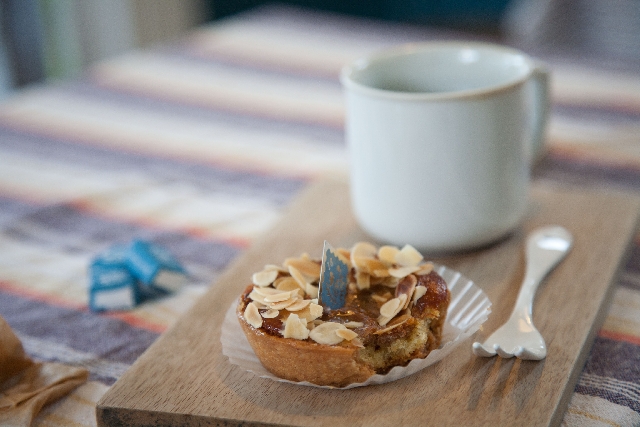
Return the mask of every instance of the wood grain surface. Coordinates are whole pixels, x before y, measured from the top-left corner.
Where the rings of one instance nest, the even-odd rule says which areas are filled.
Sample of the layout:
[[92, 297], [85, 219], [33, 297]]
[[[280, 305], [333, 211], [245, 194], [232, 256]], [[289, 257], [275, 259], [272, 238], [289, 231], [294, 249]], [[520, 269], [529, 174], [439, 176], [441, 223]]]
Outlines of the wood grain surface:
[[337, 181], [320, 181], [309, 188], [291, 207], [279, 224], [241, 256], [181, 320], [158, 339], [101, 399], [96, 412], [99, 426], [140, 425], [230, 426], [236, 425], [373, 426], [403, 425], [528, 426], [559, 425], [593, 340], [604, 319], [618, 267], [622, 263], [640, 211], [640, 200], [627, 194], [595, 192], [537, 184], [532, 190], [530, 206], [523, 225], [509, 237], [488, 247], [461, 255], [430, 258], [462, 273], [485, 291], [493, 303], [493, 313], [474, 338], [480, 341], [507, 319], [515, 300], [524, 271], [523, 241], [527, 232], [538, 226], [556, 224], [569, 228], [575, 237], [573, 250], [539, 288], [534, 307], [534, 322], [545, 338], [548, 346], [548, 357], [542, 361], [475, 357], [471, 351], [472, 340], [462, 345], [446, 359], [414, 375], [389, 384], [344, 390], [330, 390], [286, 384], [260, 378], [231, 364], [221, 352], [220, 327], [227, 308], [250, 281], [251, 274], [269, 263], [279, 263], [285, 258], [306, 252], [319, 257], [325, 238], [334, 245], [348, 247], [358, 240], [370, 240], [358, 228], [350, 211], [347, 184]]

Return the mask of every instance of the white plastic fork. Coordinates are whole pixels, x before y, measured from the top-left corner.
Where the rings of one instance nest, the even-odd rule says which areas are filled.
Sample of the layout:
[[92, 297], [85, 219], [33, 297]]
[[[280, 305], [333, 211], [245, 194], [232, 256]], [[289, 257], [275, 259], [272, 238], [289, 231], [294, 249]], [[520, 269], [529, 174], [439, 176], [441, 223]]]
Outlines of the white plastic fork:
[[526, 243], [526, 267], [524, 279], [513, 311], [508, 321], [487, 338], [484, 343], [474, 342], [472, 347], [474, 352], [477, 356], [488, 357], [498, 355], [504, 358], [516, 357], [521, 359], [534, 360], [541, 360], [545, 358], [547, 353], [546, 345], [543, 337], [535, 327], [532, 320], [532, 307], [535, 293], [541, 281], [565, 256], [569, 251], [573, 242], [571, 234], [561, 226], [549, 226], [534, 230], [528, 237]]

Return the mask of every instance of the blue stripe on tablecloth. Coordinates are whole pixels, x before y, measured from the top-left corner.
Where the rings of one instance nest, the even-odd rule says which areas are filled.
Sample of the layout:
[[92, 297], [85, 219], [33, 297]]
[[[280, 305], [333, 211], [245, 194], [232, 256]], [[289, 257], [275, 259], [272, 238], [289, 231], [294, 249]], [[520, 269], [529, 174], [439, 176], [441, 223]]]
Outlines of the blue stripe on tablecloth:
[[588, 121], [592, 123], [622, 124], [629, 123], [637, 124], [640, 119], [640, 110], [634, 110], [616, 107], [615, 105], [595, 105], [581, 104], [553, 103], [552, 116], [556, 116], [580, 119], [582, 121]]
[[[62, 345], [80, 352], [93, 354], [95, 358], [130, 365], [154, 342], [158, 334], [134, 327], [120, 320], [85, 312], [46, 304], [41, 302], [0, 291], [0, 313], [16, 333], [43, 340], [54, 340], [58, 345]], [[96, 378], [104, 382], [111, 383], [116, 378]], [[67, 362], [53, 358], [49, 361]]]
[[160, 181], [170, 182], [181, 181], [209, 191], [218, 191], [231, 194], [267, 200], [285, 206], [297, 192], [305, 186], [306, 180], [266, 175], [205, 164], [109, 149], [87, 144], [79, 144], [59, 139], [29, 133], [0, 126], [0, 147], [4, 150], [9, 150], [30, 156], [36, 159], [51, 159], [76, 165], [84, 165], [98, 170], [103, 169], [117, 171], [127, 170], [143, 171], [145, 175]]
[[[601, 337], [597, 337], [582, 374], [587, 378], [578, 382], [575, 390], [579, 393], [603, 398], [618, 404], [627, 406], [635, 411], [640, 412], [640, 361], [640, 346], [621, 341], [616, 341]], [[588, 380], [597, 377], [599, 381]]]
[[556, 156], [551, 153], [543, 158], [536, 167], [533, 174], [534, 179], [549, 179], [558, 181], [564, 184], [569, 184], [583, 186], [603, 187], [607, 185], [614, 185], [622, 189], [635, 190], [640, 190], [640, 169], [631, 167], [595, 164], [591, 162], [582, 160], [577, 158], [571, 159]]
[[[226, 267], [230, 261], [240, 254], [242, 249], [228, 244], [190, 236], [180, 233], [148, 228], [135, 224], [125, 223], [91, 215], [79, 210], [75, 206], [67, 204], [58, 204], [40, 207], [36, 207], [32, 204], [0, 195], [0, 206], [2, 206], [0, 220], [3, 235], [28, 243], [33, 243], [59, 251], [95, 253], [114, 243], [125, 243], [136, 237], [149, 240], [165, 247], [184, 263], [197, 264], [207, 271], [220, 270]], [[210, 281], [213, 277], [199, 277], [199, 280]], [[38, 229], [47, 229], [46, 235], [38, 233]]]

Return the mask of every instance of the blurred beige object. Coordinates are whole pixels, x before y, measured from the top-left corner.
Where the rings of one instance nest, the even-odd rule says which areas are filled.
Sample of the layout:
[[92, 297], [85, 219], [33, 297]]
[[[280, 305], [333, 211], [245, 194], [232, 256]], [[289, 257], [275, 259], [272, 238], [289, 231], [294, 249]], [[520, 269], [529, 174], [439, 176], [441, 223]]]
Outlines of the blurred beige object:
[[5, 320], [0, 315], [0, 426], [28, 426], [44, 405], [52, 402], [66, 395], [88, 379], [88, 371], [82, 368], [67, 366], [56, 363], [39, 363], [32, 360], [25, 354], [22, 344]]

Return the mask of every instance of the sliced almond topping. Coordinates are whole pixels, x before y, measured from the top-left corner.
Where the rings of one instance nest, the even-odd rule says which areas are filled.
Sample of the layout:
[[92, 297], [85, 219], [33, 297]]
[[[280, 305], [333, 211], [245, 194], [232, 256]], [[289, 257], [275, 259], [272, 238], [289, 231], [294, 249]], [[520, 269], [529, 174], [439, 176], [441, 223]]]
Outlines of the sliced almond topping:
[[264, 296], [260, 294], [254, 290], [248, 295], [252, 300], [260, 303], [264, 305], [268, 305], [267, 304], [264, 300]]
[[263, 303], [259, 301], [253, 301], [253, 302], [257, 307], [259, 309], [266, 309], [271, 308], [268, 305], [268, 304]]
[[388, 332], [398, 327], [406, 322], [407, 321], [405, 318], [405, 320], [394, 324], [387, 327], [381, 330], [375, 332], [373, 333], [377, 335], [382, 334]]
[[277, 310], [281, 310], [287, 308], [292, 305], [298, 301], [298, 297], [294, 297], [288, 299], [284, 301], [271, 303], [269, 304], [269, 308]]
[[387, 302], [389, 299], [389, 297], [385, 297], [385, 296], [377, 294], [372, 294], [371, 297], [373, 300], [378, 302], [383, 303]]
[[289, 291], [280, 291], [279, 293], [275, 293], [264, 297], [264, 302], [269, 303], [275, 303], [285, 301], [291, 298], [293, 292]]
[[373, 258], [361, 257], [352, 257], [352, 261], [357, 270], [371, 274], [375, 271], [380, 270], [384, 270], [388, 267], [381, 261]]
[[297, 301], [292, 304], [286, 307], [287, 311], [293, 312], [298, 311], [303, 309], [309, 305], [311, 301], [307, 299], [298, 299]]
[[418, 275], [424, 275], [428, 274], [432, 272], [434, 268], [434, 265], [431, 263], [424, 263], [426, 264], [420, 265], [420, 270], [416, 271], [415, 274]]
[[271, 295], [279, 294], [283, 292], [282, 290], [278, 290], [274, 288], [270, 287], [262, 287], [254, 286], [253, 291], [251, 291], [259, 294], [264, 297]]
[[323, 309], [322, 306], [311, 302], [308, 306], [296, 312], [296, 313], [300, 318], [304, 318], [307, 321], [313, 321], [321, 317], [323, 313]]
[[424, 286], [417, 286], [414, 291], [412, 300], [415, 305], [416, 301], [426, 294], [427, 290], [428, 289]]
[[279, 273], [277, 270], [263, 270], [263, 271], [252, 274], [252, 281], [254, 285], [261, 287], [269, 286], [277, 277]]
[[305, 290], [306, 294], [310, 296], [312, 299], [317, 298], [318, 298], [319, 294], [319, 287], [313, 285], [307, 282]]
[[268, 264], [264, 267], [263, 271], [276, 271], [284, 273], [288, 273], [288, 271], [287, 269], [277, 265], [272, 264]]
[[348, 329], [337, 329], [335, 332], [337, 336], [344, 339], [345, 340], [350, 341], [355, 338], [358, 337], [358, 334]]
[[395, 296], [398, 297], [401, 295], [406, 295], [405, 302], [403, 309], [407, 308], [410, 302], [417, 284], [417, 280], [416, 276], [412, 275], [407, 276], [400, 281], [396, 288], [396, 292]]
[[416, 266], [423, 260], [423, 256], [414, 248], [410, 245], [406, 244], [396, 255], [395, 258], [395, 263], [403, 267]]
[[343, 341], [344, 339], [336, 334], [337, 329], [347, 330], [343, 325], [335, 322], [326, 322], [316, 326], [310, 333], [309, 337], [316, 342], [320, 344], [333, 345], [337, 344]]
[[382, 261], [388, 264], [394, 264], [396, 255], [400, 250], [394, 246], [381, 246], [378, 250], [378, 258]]
[[358, 271], [356, 274], [356, 281], [357, 289], [361, 290], [370, 288], [370, 276], [369, 274], [362, 271]]
[[288, 268], [290, 274], [295, 280], [298, 284], [300, 288], [304, 291], [306, 290], [307, 281], [300, 271], [295, 267], [290, 265]]
[[358, 328], [364, 326], [364, 322], [350, 321], [345, 323], [344, 322], [344, 326], [350, 329], [353, 329]]
[[419, 270], [420, 268], [421, 267], [413, 266], [406, 266], [408, 267], [393, 268], [389, 269], [389, 274], [394, 277], [399, 278], [403, 278]]
[[307, 327], [307, 323], [305, 319], [300, 319], [297, 314], [291, 313], [287, 319], [285, 323], [285, 327], [283, 333], [284, 338], [291, 338], [301, 340], [307, 339], [309, 336], [309, 331]]
[[244, 317], [247, 322], [248, 323], [255, 328], [261, 328], [263, 321], [258, 309], [254, 303], [249, 303], [246, 307], [244, 313]]
[[389, 269], [376, 269], [371, 272], [372, 277], [373, 276], [379, 278], [385, 278], [390, 276]]
[[360, 338], [358, 337], [353, 339], [349, 342], [353, 345], [357, 347], [363, 348], [364, 346], [364, 345]]
[[354, 266], [356, 265], [355, 258], [373, 258], [377, 255], [377, 250], [375, 246], [370, 243], [366, 242], [359, 242], [354, 245], [351, 250], [350, 258], [351, 262]]
[[277, 290], [286, 291], [299, 290], [300, 288], [297, 281], [293, 278], [289, 276], [284, 277], [280, 277], [274, 281], [273, 285]]
[[308, 256], [303, 258], [289, 258], [285, 260], [283, 265], [287, 267], [293, 266], [295, 268], [312, 281], [318, 280], [320, 276], [320, 265], [312, 260]]
[[322, 316], [323, 312], [323, 308], [320, 304], [311, 303], [308, 307], [311, 315], [313, 317], [312, 321]]
[[269, 309], [269, 310], [262, 312], [261, 315], [264, 318], [274, 318], [278, 316], [279, 315], [279, 311], [274, 309]]
[[389, 321], [401, 311], [406, 301], [407, 296], [403, 294], [386, 302], [380, 309], [380, 315], [378, 318], [378, 323], [382, 326], [386, 325]]
[[401, 309], [401, 298], [396, 297], [396, 298], [391, 299], [385, 303], [380, 307], [380, 316], [391, 317], [395, 316]]

